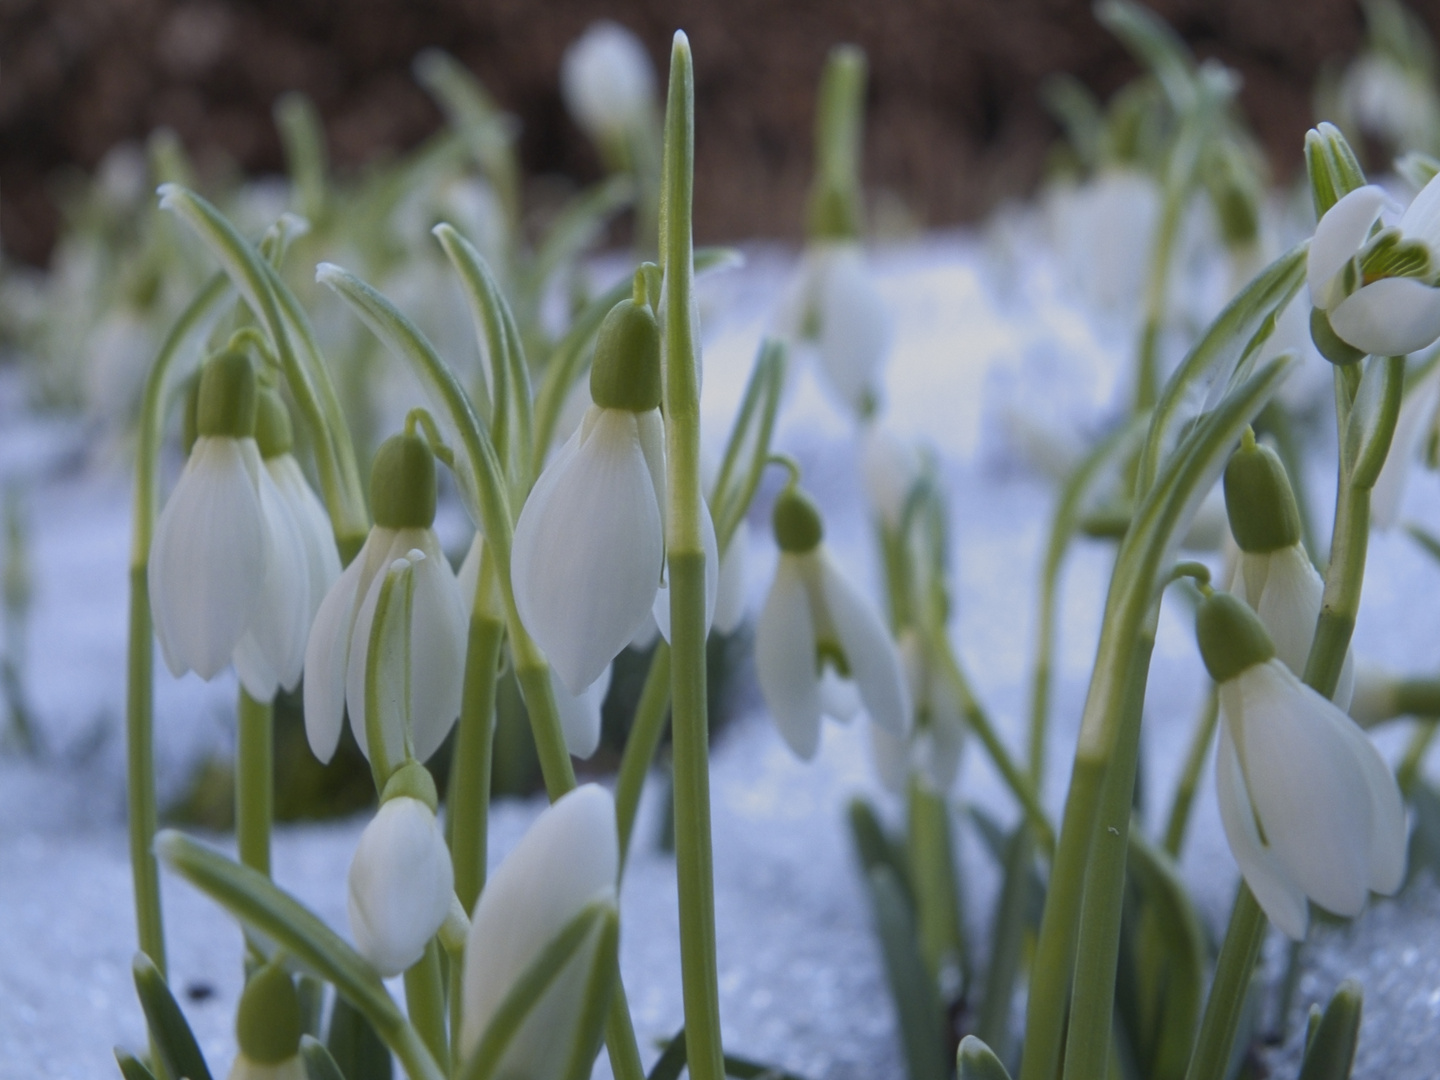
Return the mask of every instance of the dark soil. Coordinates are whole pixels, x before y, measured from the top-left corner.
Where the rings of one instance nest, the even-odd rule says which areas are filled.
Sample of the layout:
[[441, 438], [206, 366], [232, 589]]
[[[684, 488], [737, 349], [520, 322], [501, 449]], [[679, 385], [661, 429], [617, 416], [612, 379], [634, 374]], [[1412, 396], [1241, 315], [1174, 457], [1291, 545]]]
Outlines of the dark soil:
[[[361, 0], [0, 0], [0, 232], [7, 255], [43, 262], [59, 227], [54, 175], [67, 167], [92, 168], [110, 146], [168, 124], [202, 162], [229, 158], [251, 172], [276, 171], [282, 162], [269, 108], [284, 90], [301, 89], [319, 103], [338, 167], [353, 167], [388, 149], [412, 146], [438, 125], [439, 115], [409, 75], [410, 60], [425, 46], [439, 45], [462, 59], [521, 121], [523, 161], [531, 174], [562, 173], [584, 180], [598, 175], [598, 162], [560, 103], [556, 74], [563, 49], [596, 17], [614, 16], [640, 34], [661, 68], [676, 26], [690, 33], [697, 69], [697, 239], [706, 242], [760, 235], [797, 236], [808, 173], [814, 85], [827, 49], [837, 42], [859, 42], [871, 59], [866, 165], [871, 194], [895, 196], [921, 223], [940, 225], [975, 218], [998, 201], [1032, 190], [1055, 132], [1035, 94], [1045, 74], [1068, 70], [1104, 95], [1135, 74], [1135, 64], [1094, 19], [1086, 0], [617, 0]], [[1215, 56], [1243, 73], [1243, 102], [1281, 174], [1298, 167], [1302, 134], [1312, 121], [1309, 95], [1321, 66], [1355, 53], [1364, 23], [1353, 0], [1158, 0], [1155, 4], [1202, 56]], [[1440, 14], [1432, 3], [1426, 19], [1440, 29]]]

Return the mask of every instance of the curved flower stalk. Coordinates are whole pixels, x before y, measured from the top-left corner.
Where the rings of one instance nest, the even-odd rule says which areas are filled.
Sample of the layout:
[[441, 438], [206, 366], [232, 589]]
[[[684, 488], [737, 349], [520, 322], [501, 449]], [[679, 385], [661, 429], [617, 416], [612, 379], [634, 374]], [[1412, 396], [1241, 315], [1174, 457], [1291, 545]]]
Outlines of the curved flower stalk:
[[[1433, 180], [1413, 199], [1394, 225], [1375, 230], [1389, 199], [1380, 187], [1368, 184], [1345, 193], [1320, 218], [1308, 255], [1307, 278], [1312, 303], [1340, 342], [1361, 354], [1402, 355], [1427, 347], [1440, 337], [1440, 209], [1440, 183]], [[1346, 357], [1336, 354], [1329, 358], [1343, 361]]]
[[897, 651], [878, 612], [841, 574], [823, 543], [823, 523], [812, 501], [792, 483], [778, 498], [773, 517], [775, 535], [781, 551], [775, 578], [756, 627], [756, 663], [761, 690], [783, 738], [799, 758], [810, 759], [818, 749], [822, 713], [846, 721], [856, 710], [856, 695], [873, 722], [898, 738], [907, 738], [912, 723], [909, 696]]
[[964, 745], [965, 725], [964, 712], [939, 668], [927, 654], [926, 644], [918, 633], [910, 629], [899, 636], [898, 648], [909, 694], [915, 708], [915, 725], [908, 737], [900, 737], [877, 725], [870, 725], [875, 770], [886, 788], [896, 794], [905, 794], [911, 775], [918, 777], [932, 793], [943, 796], [951, 790], [958, 775]]
[[356, 948], [383, 977], [400, 975], [419, 961], [449, 913], [454, 895], [454, 877], [450, 854], [436, 819], [437, 798], [433, 781], [424, 767], [412, 761], [401, 767], [387, 783], [378, 813], [364, 829], [349, 869], [347, 909]]
[[[615, 908], [619, 853], [613, 798], [597, 785], [582, 785], [563, 796], [543, 812], [487, 884], [474, 911], [465, 956], [460, 1048], [467, 1059], [477, 1052], [513, 989], [546, 949], [578, 917], [595, 904]], [[568, 1078], [579, 1061], [586, 1074], [598, 1044], [598, 1032], [581, 1031], [598, 965], [605, 960], [594, 935], [574, 952], [512, 1035], [504, 1054], [490, 1075]], [[595, 1040], [587, 1059], [580, 1040]]]
[[1393, 774], [1368, 739], [1340, 709], [1303, 683], [1280, 661], [1261, 622], [1242, 602], [1217, 592], [1204, 598], [1197, 613], [1197, 636], [1206, 666], [1218, 685], [1223, 721], [1217, 759], [1217, 787], [1225, 832], [1246, 881], [1268, 918], [1292, 939], [1303, 940], [1308, 922], [1307, 899], [1341, 916], [1359, 915], [1370, 891], [1389, 894], [1398, 889], [1404, 875], [1406, 836], [1404, 805]]
[[254, 434], [257, 408], [255, 375], [247, 355], [232, 350], [209, 360], [202, 375], [197, 410], [197, 438], [179, 482], [159, 517], [149, 557], [148, 580], [156, 630], [167, 666], [176, 677], [191, 669], [208, 681], [233, 659], [246, 690], [257, 701], [270, 701], [279, 686], [293, 688], [299, 681], [310, 612], [309, 561], [305, 537], [270, 473], [264, 468]]
[[[1252, 431], [1247, 430], [1240, 445], [1227, 464], [1224, 476], [1226, 509], [1238, 552], [1225, 586], [1254, 610], [1274, 644], [1277, 657], [1298, 677], [1304, 674], [1322, 604], [1325, 583], [1301, 545], [1300, 514], [1283, 465], [1274, 450], [1256, 443]], [[1342, 711], [1348, 707], [1353, 689], [1354, 669], [1352, 655], [1347, 652], [1333, 701]]]
[[[409, 712], [414, 756], [423, 762], [437, 750], [460, 711], [466, 631], [465, 609], [454, 575], [432, 528], [437, 497], [434, 456], [424, 439], [412, 434], [393, 436], [379, 448], [372, 471], [371, 494], [376, 520], [359, 553], [337, 580], [318, 610], [306, 652], [305, 709], [306, 731], [312, 750], [322, 762], [333, 757], [347, 709], [356, 740], [367, 757], [365, 678], [372, 626], [387, 566], [416, 551], [410, 624]], [[389, 761], [404, 760], [404, 733], [389, 723], [383, 733]]]

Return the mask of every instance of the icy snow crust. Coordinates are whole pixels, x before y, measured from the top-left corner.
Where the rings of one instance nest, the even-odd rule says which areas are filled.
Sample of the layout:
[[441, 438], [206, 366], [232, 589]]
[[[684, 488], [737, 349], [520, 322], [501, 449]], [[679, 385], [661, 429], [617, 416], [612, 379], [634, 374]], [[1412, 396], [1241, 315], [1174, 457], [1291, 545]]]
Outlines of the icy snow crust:
[[[124, 821], [123, 706], [130, 477], [124, 465], [89, 463], [77, 428], [28, 416], [13, 372], [0, 385], [0, 481], [24, 481], [35, 587], [24, 682], [49, 754], [40, 765], [0, 758], [0, 1077], [76, 1080], [115, 1075], [111, 1046], [142, 1047], [144, 1024], [129, 981], [134, 929]], [[897, 327], [886, 383], [888, 424], [934, 448], [953, 506], [954, 636], [979, 693], [1014, 750], [1022, 754], [1038, 573], [1055, 491], [1032, 463], [1080, 445], [1104, 427], [1125, 395], [1131, 338], [1124, 319], [1093, 318], [1072, 305], [1059, 270], [1019, 236], [940, 236], [877, 254], [874, 266]], [[827, 725], [817, 762], [794, 761], [751, 692], [745, 711], [713, 748], [713, 809], [722, 1019], [729, 1049], [819, 1078], [883, 1080], [904, 1075], [891, 1006], [842, 814], [848, 797], [863, 793], [894, 820], [900, 808], [881, 791], [869, 764], [864, 725]], [[1359, 977], [1367, 995], [1356, 1077], [1429, 1078], [1440, 1055], [1440, 890], [1427, 875], [1398, 900], [1376, 902], [1350, 926], [1314, 930], [1296, 1008], [1326, 999], [1342, 977]], [[622, 967], [646, 1059], [682, 1023], [674, 865], [655, 849], [659, 787], [648, 789], [623, 890]], [[844, 567], [872, 589], [878, 586], [851, 430], [804, 362], [797, 362], [776, 445], [798, 457], [827, 515], [827, 538]], [[217, 1076], [233, 1056], [232, 1021], [241, 975], [241, 938], [222, 911], [179, 880], [163, 882], [172, 981]], [[794, 254], [759, 248], [745, 269], [704, 283], [706, 441], [718, 449]], [[1356, 648], [1403, 671], [1433, 672], [1440, 654], [1440, 607], [1418, 602], [1437, 569], [1400, 535], [1374, 536]], [[1046, 802], [1058, 817], [1108, 581], [1112, 546], [1078, 541], [1064, 571]], [[1165, 604], [1148, 692], [1144, 772], [1149, 827], [1164, 812], [1204, 685], [1184, 604]], [[162, 799], [176, 795], [199, 760], [232, 746], [234, 678], [173, 680], [157, 666], [157, 750]], [[274, 876], [344, 933], [345, 873], [364, 820], [278, 829]], [[1182, 867], [1208, 926], [1221, 933], [1237, 879], [1206, 775]], [[998, 874], [973, 832], [961, 829], [959, 859], [970, 928], [981, 954]], [[968, 751], [956, 796], [1013, 821], [1013, 803], [980, 750]], [[512, 849], [542, 803], [500, 802], [492, 813], [491, 860]], [[1434, 474], [1416, 472], [1404, 509], [1433, 528], [1440, 517]], [[767, 528], [755, 529], [750, 610], [756, 610], [775, 563]], [[1331, 465], [1317, 461], [1310, 477], [1317, 524], [1327, 522]], [[1281, 1076], [1295, 1071], [1298, 1033], [1277, 1055]], [[1378, 742], [1392, 756], [1404, 732], [1386, 732]], [[464, 534], [453, 529], [446, 546], [463, 551]]]

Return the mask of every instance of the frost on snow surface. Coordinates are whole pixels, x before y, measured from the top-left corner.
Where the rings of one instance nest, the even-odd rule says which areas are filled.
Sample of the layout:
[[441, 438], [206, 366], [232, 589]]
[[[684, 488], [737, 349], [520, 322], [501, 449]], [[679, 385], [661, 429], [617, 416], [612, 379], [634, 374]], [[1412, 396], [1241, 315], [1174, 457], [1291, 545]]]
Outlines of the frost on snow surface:
[[[36, 596], [27, 629], [24, 686], [47, 752], [39, 763], [0, 757], [0, 1077], [79, 1080], [116, 1074], [111, 1046], [142, 1048], [145, 1029], [129, 976], [135, 937], [124, 816], [124, 677], [131, 476], [124, 465], [97, 463], [74, 427], [28, 414], [12, 371], [0, 383], [0, 481], [22, 483]], [[993, 233], [988, 247], [970, 236], [937, 237], [875, 255], [876, 275], [897, 329], [884, 383], [886, 424], [933, 447], [951, 503], [955, 642], [983, 700], [1016, 754], [1024, 749], [1037, 577], [1056, 488], [1042, 473], [1104, 430], [1126, 397], [1131, 333], [1070, 305], [1053, 262], [1019, 240], [997, 260]], [[899, 1080], [904, 1061], [843, 813], [849, 797], [863, 793], [894, 821], [901, 810], [874, 779], [863, 724], [827, 725], [817, 761], [803, 765], [789, 754], [752, 693], [740, 693], [749, 704], [713, 747], [713, 815], [721, 1012], [728, 1048], [816, 1079]], [[1440, 893], [1424, 875], [1395, 901], [1376, 901], [1351, 926], [1317, 927], [1307, 947], [1294, 1018], [1347, 977], [1360, 978], [1367, 996], [1356, 1077], [1427, 1078], [1440, 1051]], [[674, 864], [655, 847], [663, 792], [650, 782], [622, 895], [622, 969], [646, 1060], [682, 1024]], [[849, 574], [876, 590], [875, 556], [861, 499], [856, 435], [803, 357], [796, 357], [775, 446], [797, 457], [827, 517], [827, 540]], [[183, 882], [167, 877], [163, 884], [172, 984], [218, 1076], [233, 1056], [233, 1009], [240, 988], [241, 938], [224, 913]], [[706, 444], [717, 453], [794, 256], [757, 248], [745, 269], [702, 282]], [[1440, 654], [1440, 608], [1415, 601], [1415, 582], [1432, 581], [1437, 569], [1400, 533], [1374, 536], [1355, 649], [1405, 672], [1433, 672]], [[1072, 547], [1063, 578], [1046, 804], [1059, 816], [1114, 547], [1081, 539]], [[1204, 687], [1186, 604], [1165, 602], [1155, 651], [1144, 736], [1146, 825], [1151, 831], [1169, 799]], [[232, 745], [234, 678], [172, 680], [156, 663], [157, 758], [163, 801], [178, 794], [199, 761]], [[274, 876], [344, 934], [345, 873], [364, 820], [278, 828]], [[1205, 920], [1220, 933], [1239, 877], [1225, 844], [1207, 772], [1181, 868]], [[960, 829], [958, 859], [972, 935], [980, 954], [999, 875], [973, 832]], [[1012, 821], [1014, 805], [981, 750], [969, 749], [956, 796]], [[770, 476], [757, 504], [749, 586], [753, 614], [776, 559], [765, 517], [779, 478]], [[514, 846], [542, 803], [501, 801], [492, 814], [492, 863]], [[1433, 528], [1440, 524], [1434, 474], [1415, 473], [1405, 512]], [[1316, 523], [1329, 523], [1329, 464], [1316, 460], [1310, 485]], [[1275, 1054], [1281, 1076], [1295, 1071], [1299, 1034]], [[1392, 760], [1404, 732], [1378, 738]]]

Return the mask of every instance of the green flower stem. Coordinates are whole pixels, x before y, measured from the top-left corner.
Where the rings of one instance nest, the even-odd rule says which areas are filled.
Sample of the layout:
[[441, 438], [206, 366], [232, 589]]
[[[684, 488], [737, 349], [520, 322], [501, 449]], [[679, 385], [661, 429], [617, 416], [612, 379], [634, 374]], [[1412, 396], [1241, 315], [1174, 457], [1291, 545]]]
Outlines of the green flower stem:
[[266, 875], [270, 874], [270, 843], [274, 801], [273, 780], [273, 703], [256, 701], [242, 688], [239, 694], [237, 727], [238, 731], [235, 788], [236, 840], [240, 862]]
[[949, 819], [950, 810], [945, 799], [912, 775], [908, 788], [908, 853], [916, 899], [917, 937], [921, 955], [931, 978], [937, 987], [945, 987], [944, 972], [959, 968], [962, 985], [969, 985], [969, 958], [966, 954]]
[[1171, 857], [1178, 859], [1188, 824], [1190, 812], [1203, 768], [1218, 724], [1219, 712], [1218, 692], [1212, 687], [1196, 725], [1177, 786], [1164, 834], [1163, 847]]
[[433, 938], [427, 945], [421, 960], [405, 971], [404, 978], [406, 1009], [411, 1023], [442, 1072], [449, 1070], [449, 1048], [446, 1031], [446, 999], [443, 986], [439, 943]]
[[1418, 725], [1412, 735], [1396, 771], [1397, 782], [1401, 789], [1402, 793], [1409, 794], [1420, 777], [1420, 770], [1427, 752], [1433, 742], [1440, 725], [1432, 722]]
[[1234, 1037], [1268, 923], [1250, 889], [1242, 882], [1238, 890], [1197, 1038], [1195, 1053], [1186, 1072], [1186, 1080], [1221, 1079], [1227, 1074]]
[[157, 863], [152, 850], [158, 819], [153, 746], [153, 627], [148, 588], [148, 557], [157, 512], [158, 462], [168, 396], [174, 382], [172, 370], [187, 343], [205, 327], [230, 293], [224, 274], [214, 274], [184, 310], [164, 340], [146, 381], [139, 426], [130, 561], [126, 705], [128, 825], [139, 946], [165, 975], [166, 960]]
[[699, 451], [699, 356], [692, 308], [693, 264], [692, 212], [694, 145], [694, 76], [689, 42], [683, 32], [675, 33], [666, 110], [662, 191], [661, 249], [665, 284], [662, 320], [664, 338], [668, 519], [666, 526], [671, 599], [671, 623], [675, 828], [684, 1011], [690, 1076], [697, 1080], [721, 1080], [724, 1074], [719, 1007], [710, 816], [705, 648], [705, 558], [701, 530], [702, 504]]
[[669, 644], [662, 640], [657, 644], [634, 716], [617, 775], [615, 795], [617, 819], [623, 872], [644, 783], [660, 741], [669, 715], [671, 679], [671, 653]]

